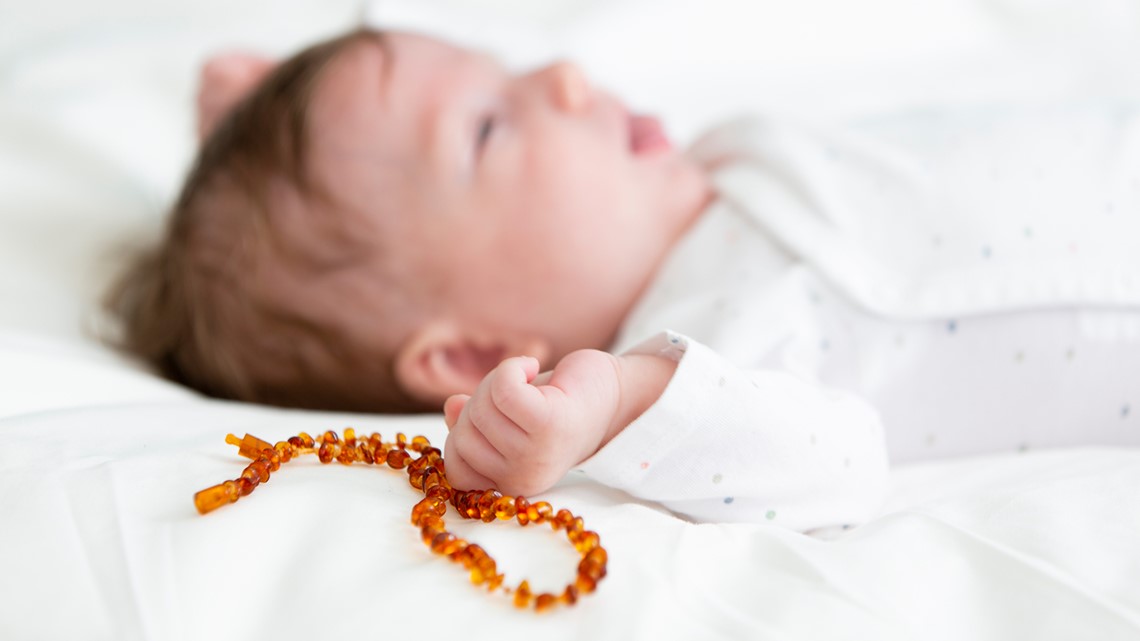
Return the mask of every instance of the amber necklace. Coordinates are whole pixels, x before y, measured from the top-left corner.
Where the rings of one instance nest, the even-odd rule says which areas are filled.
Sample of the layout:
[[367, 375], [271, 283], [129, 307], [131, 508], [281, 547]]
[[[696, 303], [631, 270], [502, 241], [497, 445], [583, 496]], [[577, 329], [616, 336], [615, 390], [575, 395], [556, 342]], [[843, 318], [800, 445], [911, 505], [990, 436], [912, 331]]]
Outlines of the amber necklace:
[[[422, 436], [416, 436], [409, 442], [403, 433], [397, 433], [395, 443], [383, 442], [379, 433], [358, 439], [353, 428], [347, 428], [343, 440], [333, 431], [327, 431], [317, 440], [304, 432], [272, 445], [247, 433], [241, 440], [232, 434], [227, 435], [226, 442], [239, 447], [239, 454], [253, 460], [237, 479], [224, 482], [196, 493], [193, 500], [197, 509], [202, 515], [249, 494], [285, 463], [302, 454], [316, 454], [321, 462], [385, 464], [394, 469], [406, 469], [410, 485], [426, 495], [411, 510], [411, 523], [420, 528], [423, 542], [436, 554], [445, 555], [468, 570], [472, 584], [486, 586], [488, 590], [512, 594], [514, 604], [521, 608], [532, 606], [539, 612], [560, 604], [573, 605], [580, 595], [592, 592], [605, 575], [608, 556], [596, 532], [585, 530], [583, 520], [564, 508], [555, 513], [549, 502], [539, 501], [532, 504], [524, 497], [506, 496], [496, 490], [462, 491], [451, 488], [445, 476], [442, 452]], [[520, 525], [549, 523], [554, 530], [562, 529], [581, 556], [576, 578], [560, 595], [545, 593], [534, 595], [525, 579], [514, 589], [502, 585], [504, 576], [498, 572], [496, 563], [482, 547], [459, 538], [446, 530], [444, 518], [449, 501], [463, 518], [487, 521], [516, 519]]]

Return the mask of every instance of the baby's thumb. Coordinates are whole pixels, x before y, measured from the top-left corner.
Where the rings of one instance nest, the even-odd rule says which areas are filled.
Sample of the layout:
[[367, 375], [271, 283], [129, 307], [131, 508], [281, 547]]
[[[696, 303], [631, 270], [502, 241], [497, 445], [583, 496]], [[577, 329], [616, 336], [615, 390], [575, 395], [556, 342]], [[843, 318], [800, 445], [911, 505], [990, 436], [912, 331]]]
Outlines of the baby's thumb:
[[450, 397], [444, 402], [443, 411], [446, 425], [449, 430], [454, 427], [458, 419], [470, 396], [465, 394], [458, 394]]

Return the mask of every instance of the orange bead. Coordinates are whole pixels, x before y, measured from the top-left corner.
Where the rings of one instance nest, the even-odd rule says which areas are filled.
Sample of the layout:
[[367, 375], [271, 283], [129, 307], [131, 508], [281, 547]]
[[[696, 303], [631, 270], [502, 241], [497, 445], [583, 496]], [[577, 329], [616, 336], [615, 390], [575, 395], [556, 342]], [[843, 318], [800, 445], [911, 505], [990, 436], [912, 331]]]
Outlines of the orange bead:
[[322, 442], [318, 450], [318, 458], [320, 462], [326, 464], [331, 463], [335, 456], [334, 449], [328, 443]]
[[560, 597], [560, 600], [568, 605], [572, 605], [576, 603], [578, 598], [578, 589], [573, 585], [568, 585], [563, 593]]
[[243, 477], [236, 480], [237, 491], [239, 496], [246, 496], [251, 494], [256, 485], [248, 479]]
[[427, 438], [421, 435], [416, 435], [411, 442], [411, 450], [418, 452], [423, 452], [428, 447], [430, 447], [430, 443]]
[[605, 565], [600, 564], [589, 558], [585, 558], [579, 563], [578, 570], [578, 577], [587, 577], [596, 583], [606, 575], [606, 570]]
[[267, 461], [269, 473], [280, 469], [281, 459], [275, 450], [269, 450], [267, 454], [263, 452], [263, 458]]
[[260, 475], [253, 469], [252, 465], [245, 467], [240, 478], [250, 483], [255, 488], [260, 482]]
[[431, 550], [435, 553], [440, 554], [444, 554], [444, 548], [448, 546], [451, 543], [457, 540], [455, 536], [447, 531], [437, 533], [433, 538], [431, 545]]
[[339, 443], [340, 439], [336, 432], [329, 430], [322, 435], [321, 440], [323, 443], [334, 444]]
[[532, 596], [531, 590], [529, 584], [526, 580], [523, 580], [516, 589], [514, 593], [514, 604], [521, 609], [529, 606]]
[[573, 515], [568, 509], [560, 509], [549, 521], [551, 525], [552, 529], [556, 530], [567, 527], [573, 521]]
[[386, 461], [389, 466], [394, 469], [403, 469], [411, 459], [411, 456], [405, 451], [401, 449], [396, 449], [388, 451]]
[[580, 517], [575, 517], [566, 528], [567, 532], [580, 532], [584, 530], [584, 520]]
[[296, 452], [296, 448], [289, 441], [282, 441], [275, 444], [274, 448], [279, 458], [279, 463], [287, 463], [292, 459]]
[[576, 540], [572, 538], [571, 541], [575, 547], [579, 552], [584, 554], [594, 549], [600, 545], [600, 537], [594, 531], [583, 531], [578, 533]]
[[416, 525], [421, 525], [422, 517], [429, 514], [438, 517], [442, 517], [446, 512], [446, 503], [436, 498], [424, 498], [413, 507], [411, 515], [411, 522]]
[[444, 501], [450, 501], [452, 493], [451, 489], [442, 484], [427, 487], [425, 494], [427, 497], [438, 498]]
[[525, 497], [520, 496], [515, 498], [516, 517], [519, 524], [523, 526], [527, 525], [530, 521], [529, 512], [531, 506], [529, 502]]
[[608, 554], [605, 549], [599, 546], [589, 551], [584, 558], [588, 559], [600, 564], [604, 567], [608, 561]]
[[258, 458], [264, 449], [272, 449], [272, 445], [250, 434], [245, 434], [241, 440], [232, 434], [226, 435], [226, 443], [239, 446], [239, 455], [247, 458], [254, 459]]
[[535, 609], [540, 612], [548, 610], [555, 606], [557, 602], [557, 598], [553, 594], [547, 593], [539, 594], [535, 599]]
[[337, 461], [345, 465], [350, 465], [358, 460], [358, 453], [356, 448], [345, 443], [340, 449], [336, 456]]
[[430, 462], [422, 456], [421, 456], [410, 462], [407, 468], [409, 475], [419, 474], [424, 469], [430, 465]]
[[257, 474], [259, 476], [260, 482], [264, 483], [268, 481], [270, 476], [268, 459], [260, 458], [248, 466], [248, 468], [253, 469]]
[[356, 446], [356, 436], [354, 428], [349, 427], [344, 430], [344, 441], [347, 446], [352, 447]]
[[509, 520], [515, 517], [516, 511], [513, 497], [503, 496], [494, 501], [493, 509], [496, 517], [501, 520]]
[[481, 495], [477, 503], [479, 518], [484, 522], [490, 523], [496, 519], [494, 507], [497, 500], [503, 497], [501, 493], [495, 490], [486, 490]]
[[224, 483], [209, 487], [194, 494], [194, 503], [196, 508], [200, 514], [205, 514], [214, 510], [232, 501], [228, 495], [227, 489]]
[[504, 574], [498, 573], [492, 576], [487, 578], [485, 582], [486, 586], [489, 591], [493, 591], [499, 588], [505, 578]]
[[430, 547], [434, 540], [435, 536], [445, 531], [441, 522], [432, 521], [429, 517], [425, 517], [421, 522], [421, 538], [425, 545]]
[[301, 432], [297, 435], [301, 442], [301, 447], [308, 449], [314, 448], [315, 443], [314, 438], [305, 432]]
[[579, 595], [593, 592], [596, 588], [596, 581], [588, 577], [579, 575], [575, 580], [574, 587]]
[[400, 449], [406, 449], [407, 445], [407, 438], [405, 434], [399, 431], [396, 436], [396, 447]]

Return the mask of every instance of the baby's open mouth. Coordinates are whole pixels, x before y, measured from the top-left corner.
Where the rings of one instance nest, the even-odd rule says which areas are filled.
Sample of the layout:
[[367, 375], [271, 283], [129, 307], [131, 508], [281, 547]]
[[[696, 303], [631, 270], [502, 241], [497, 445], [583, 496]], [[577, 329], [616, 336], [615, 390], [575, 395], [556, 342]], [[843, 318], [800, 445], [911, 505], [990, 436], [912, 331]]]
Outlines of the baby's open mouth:
[[672, 149], [672, 145], [668, 138], [660, 121], [655, 117], [641, 115], [629, 114], [629, 125], [630, 151], [636, 155], [645, 155], [666, 152]]

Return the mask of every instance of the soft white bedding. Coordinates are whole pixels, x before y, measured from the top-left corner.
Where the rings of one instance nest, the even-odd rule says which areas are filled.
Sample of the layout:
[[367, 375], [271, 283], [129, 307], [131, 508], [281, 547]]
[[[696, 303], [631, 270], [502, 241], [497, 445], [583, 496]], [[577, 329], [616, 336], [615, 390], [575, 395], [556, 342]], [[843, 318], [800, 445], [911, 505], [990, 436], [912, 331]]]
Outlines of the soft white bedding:
[[[269, 440], [325, 429], [420, 433], [441, 442], [441, 418], [356, 416], [278, 410], [208, 400], [165, 382], [103, 347], [91, 336], [103, 325], [93, 305], [122, 248], [152, 238], [192, 149], [192, 92], [196, 66], [206, 52], [237, 44], [277, 53], [344, 27], [362, 13], [384, 24], [419, 27], [490, 48], [519, 65], [566, 53], [639, 105], [659, 108], [684, 139], [709, 120], [751, 107], [825, 118], [869, 113], [887, 106], [1066, 96], [1136, 96], [1140, 91], [1140, 6], [1129, 0], [1028, 2], [1000, 0], [754, 2], [691, 0], [648, 1], [386, 0], [364, 10], [355, 1], [174, 2], [53, 0], [29, 6], [0, 3], [0, 639], [129, 639], [374, 638], [424, 634], [448, 638], [1140, 639], [1140, 450], [1095, 447], [1014, 453], [904, 466], [893, 471], [890, 498], [877, 518], [860, 528], [805, 536], [769, 525], [696, 525], [573, 476], [544, 498], [584, 516], [610, 551], [610, 572], [598, 593], [571, 609], [537, 617], [471, 588], [460, 568], [428, 553], [407, 518], [415, 496], [402, 473], [293, 463], [242, 503], [200, 518], [190, 502], [194, 491], [237, 475], [244, 464], [223, 436], [247, 431]], [[537, 589], [557, 589], [574, 574], [575, 554], [550, 529], [455, 523], [457, 532], [488, 547], [512, 581], [529, 576]]]

